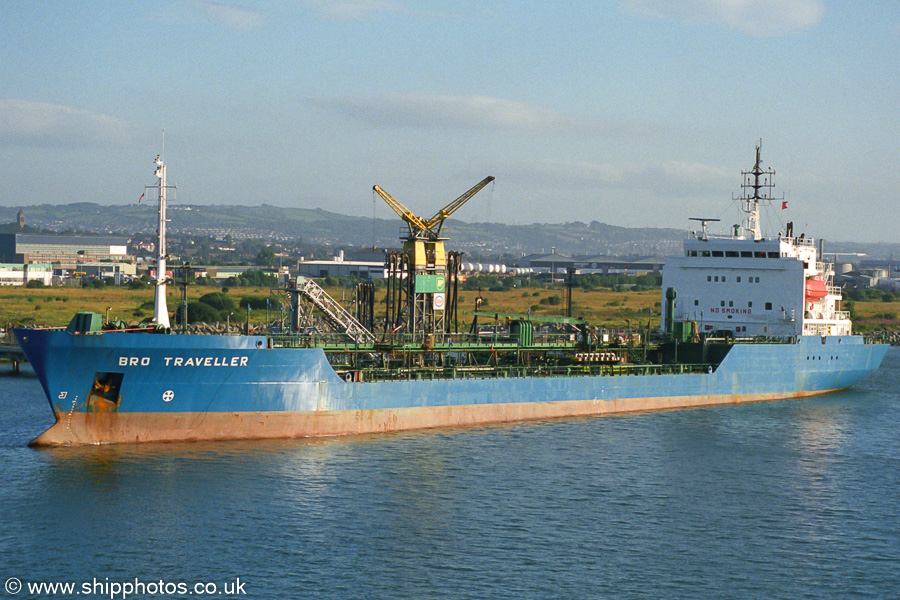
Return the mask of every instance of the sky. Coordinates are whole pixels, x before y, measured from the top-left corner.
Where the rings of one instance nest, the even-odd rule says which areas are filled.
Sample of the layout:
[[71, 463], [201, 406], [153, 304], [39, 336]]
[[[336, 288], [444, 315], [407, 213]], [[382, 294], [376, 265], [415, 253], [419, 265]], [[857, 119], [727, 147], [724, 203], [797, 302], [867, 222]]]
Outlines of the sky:
[[786, 197], [766, 212], [762, 224], [772, 235], [790, 219], [796, 232], [835, 241], [897, 241], [900, 171], [900, 4], [895, 0], [635, 0], [533, 2], [448, 0], [300, 0], [221, 2], [203, 0], [109, 1], [4, 0], [0, 48], [0, 205], [137, 202], [145, 184], [155, 183], [153, 159], [163, 152], [170, 183], [178, 183], [175, 203], [277, 205], [383, 218], [396, 216], [371, 190], [377, 183], [413, 212], [427, 218], [489, 174], [497, 179], [453, 215], [466, 222], [555, 223], [597, 221], [627, 227], [690, 227], [689, 217], [720, 218], [723, 229], [741, 220], [733, 197], [740, 195], [741, 171], [751, 168], [761, 139], [764, 166], [775, 169], [776, 195]]

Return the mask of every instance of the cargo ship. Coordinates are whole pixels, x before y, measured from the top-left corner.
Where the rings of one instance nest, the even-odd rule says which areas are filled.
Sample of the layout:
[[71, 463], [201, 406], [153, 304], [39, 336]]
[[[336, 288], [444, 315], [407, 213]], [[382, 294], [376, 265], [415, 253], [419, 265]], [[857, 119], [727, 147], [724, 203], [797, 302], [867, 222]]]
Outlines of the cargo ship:
[[[290, 307], [287, 326], [255, 335], [199, 335], [172, 332], [166, 303], [165, 204], [167, 188], [164, 163], [156, 157], [160, 236], [154, 315], [152, 326], [126, 330], [112, 328], [95, 313], [79, 313], [65, 329], [17, 329], [14, 333], [40, 381], [57, 422], [32, 442], [32, 446], [335, 436], [683, 408], [814, 396], [850, 387], [878, 368], [889, 346], [853, 333], [848, 311], [841, 310], [841, 290], [832, 285], [833, 272], [813, 239], [794, 235], [791, 223], [775, 237], [762, 235], [759, 206], [772, 202], [774, 171], [763, 169], [758, 146], [754, 167], [742, 172], [741, 223], [718, 235], [708, 231], [713, 219], [702, 219], [684, 243], [684, 253], [668, 259], [663, 270], [660, 325], [655, 329], [604, 330], [573, 316], [546, 317], [491, 313], [476, 305], [470, 328], [459, 331], [458, 290], [461, 254], [444, 250], [443, 221], [494, 178], [486, 178], [429, 219], [418, 217], [377, 185], [373, 188], [404, 221], [403, 247], [386, 254], [383, 317], [375, 318], [375, 290], [371, 283], [358, 285], [355, 313], [333, 299], [311, 279], [289, 277], [278, 290]], [[304, 318], [312, 313], [331, 324], [329, 332], [306, 326]]]

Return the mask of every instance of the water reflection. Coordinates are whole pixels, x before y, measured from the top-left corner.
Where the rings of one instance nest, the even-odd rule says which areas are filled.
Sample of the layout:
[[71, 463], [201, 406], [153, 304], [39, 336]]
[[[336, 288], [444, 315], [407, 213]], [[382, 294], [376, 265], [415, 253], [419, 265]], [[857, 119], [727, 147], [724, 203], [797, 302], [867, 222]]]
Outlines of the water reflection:
[[[182, 579], [246, 577], [252, 597], [387, 598], [712, 597], [755, 598], [832, 597], [891, 597], [900, 548], [896, 519], [900, 412], [894, 394], [900, 361], [892, 350], [883, 377], [847, 393], [803, 400], [603, 418], [591, 418], [348, 438], [130, 445], [33, 450], [23, 445], [48, 416], [37, 382], [6, 383], [19, 400], [2, 402], [0, 513], [6, 518], [0, 549], [7, 567], [32, 579], [96, 576], [177, 576]], [[15, 402], [26, 400], [35, 404], [33, 416]]]

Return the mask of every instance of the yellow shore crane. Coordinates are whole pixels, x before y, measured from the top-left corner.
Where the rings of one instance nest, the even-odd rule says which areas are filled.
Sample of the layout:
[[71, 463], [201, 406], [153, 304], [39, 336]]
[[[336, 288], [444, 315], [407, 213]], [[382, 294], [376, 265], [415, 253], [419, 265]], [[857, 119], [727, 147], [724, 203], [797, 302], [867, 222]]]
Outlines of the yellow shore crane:
[[449, 258], [444, 248], [445, 238], [441, 237], [441, 229], [446, 220], [477, 193], [494, 180], [494, 176], [488, 176], [440, 210], [428, 220], [418, 216], [377, 185], [372, 188], [401, 218], [408, 225], [408, 234], [401, 238], [404, 242], [402, 254], [392, 253], [387, 258], [389, 284], [388, 291], [388, 316], [385, 328], [393, 332], [405, 329], [402, 333], [426, 336], [448, 330], [450, 323], [444, 316], [449, 312], [455, 315], [456, 309], [455, 292], [448, 303], [446, 294], [450, 278], [454, 284], [459, 265], [459, 253], [452, 253]]

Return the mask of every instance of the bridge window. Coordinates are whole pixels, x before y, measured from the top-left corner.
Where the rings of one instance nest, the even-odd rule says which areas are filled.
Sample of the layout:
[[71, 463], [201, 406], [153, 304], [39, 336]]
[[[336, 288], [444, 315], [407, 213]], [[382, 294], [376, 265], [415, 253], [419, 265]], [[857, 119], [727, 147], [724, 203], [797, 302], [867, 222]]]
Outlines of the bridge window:
[[772, 310], [772, 303], [770, 302], [766, 302], [765, 305], [765, 310]]
[[712, 251], [712, 256], [715, 257], [723, 257], [723, 251]]
[[739, 284], [741, 281], [741, 276], [737, 276], [736, 280]]

